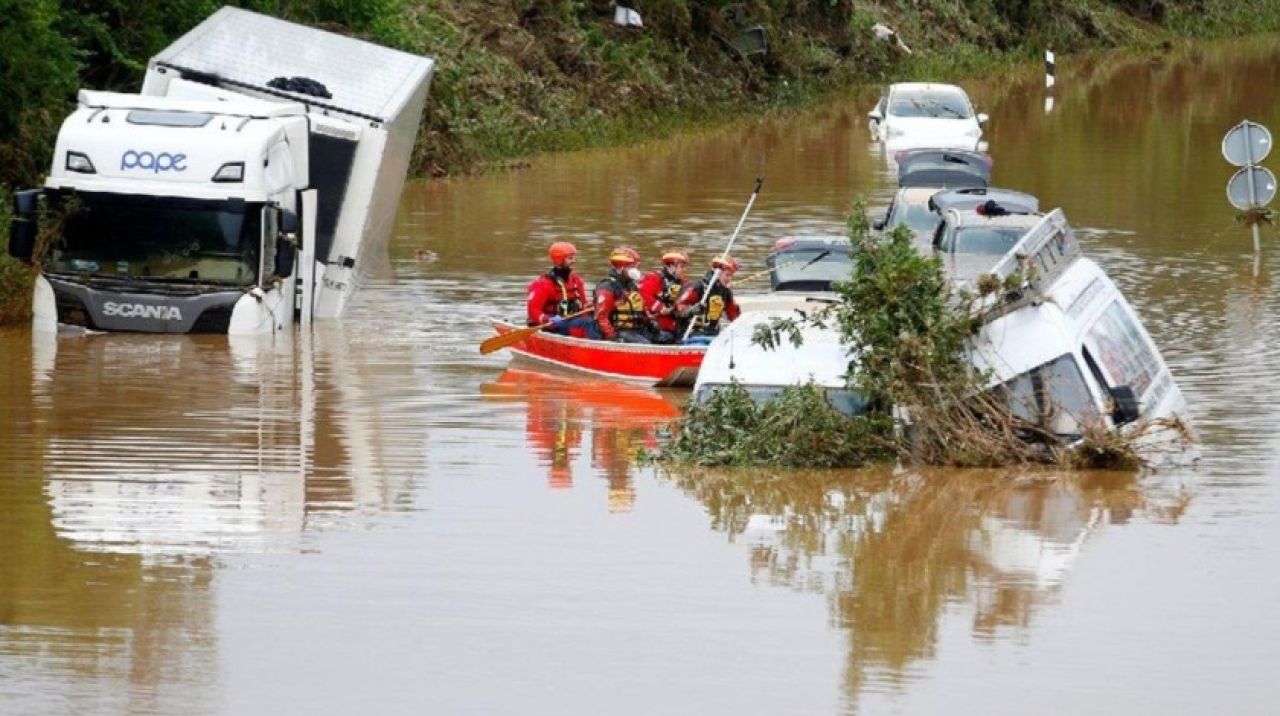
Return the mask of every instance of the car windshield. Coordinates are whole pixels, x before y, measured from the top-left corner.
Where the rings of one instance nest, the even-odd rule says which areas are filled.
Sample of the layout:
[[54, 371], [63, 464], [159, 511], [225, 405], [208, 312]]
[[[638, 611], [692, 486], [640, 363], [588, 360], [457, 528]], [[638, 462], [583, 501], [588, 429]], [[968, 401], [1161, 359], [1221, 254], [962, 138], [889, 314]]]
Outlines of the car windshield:
[[896, 92], [892, 99], [889, 110], [890, 116], [906, 118], [936, 118], [969, 119], [974, 115], [966, 97], [960, 90], [943, 88], [931, 88]]
[[939, 215], [924, 206], [914, 205], [905, 206], [899, 205], [895, 210], [886, 228], [891, 229], [904, 224], [914, 233], [918, 235], [932, 235], [941, 219]]
[[254, 284], [258, 275], [262, 206], [241, 202], [193, 200], [101, 194], [80, 194], [66, 204], [69, 208], [45, 269], [53, 273], [85, 274], [100, 277], [245, 286]]
[[1002, 255], [1009, 251], [1025, 233], [1024, 229], [1012, 228], [972, 227], [957, 230], [949, 249], [956, 253], [996, 255]]
[[853, 263], [849, 245], [835, 247], [796, 249], [777, 254], [769, 261], [773, 269], [771, 276], [771, 282], [773, 290], [786, 290], [792, 287], [799, 287], [805, 290], [828, 288], [831, 282], [849, 280], [852, 274]]

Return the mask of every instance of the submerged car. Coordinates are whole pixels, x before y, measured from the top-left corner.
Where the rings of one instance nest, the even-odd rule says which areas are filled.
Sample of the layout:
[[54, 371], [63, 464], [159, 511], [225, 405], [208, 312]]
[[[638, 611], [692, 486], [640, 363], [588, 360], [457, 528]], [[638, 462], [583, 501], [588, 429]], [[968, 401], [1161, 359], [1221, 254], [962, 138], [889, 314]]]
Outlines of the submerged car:
[[866, 414], [868, 404], [864, 396], [847, 385], [846, 377], [851, 363], [848, 347], [841, 342], [838, 332], [833, 328], [804, 325], [801, 330], [803, 344], [797, 347], [784, 340], [779, 346], [767, 350], [752, 341], [757, 326], [767, 326], [774, 319], [795, 318], [793, 311], [768, 310], [744, 313], [714, 339], [701, 368], [693, 393], [693, 401], [705, 401], [716, 391], [735, 384], [742, 387], [758, 405], [777, 397], [785, 388], [813, 383], [821, 388], [832, 406], [849, 416]]
[[932, 197], [941, 191], [954, 188], [969, 190], [983, 190], [989, 185], [992, 163], [990, 157], [982, 153], [959, 150], [918, 149], [899, 152], [895, 156], [898, 172], [899, 189], [887, 210], [884, 218], [875, 222], [872, 228], [883, 231], [891, 231], [901, 225], [906, 225], [918, 241], [927, 244], [942, 218], [933, 206]]
[[742, 311], [781, 310], [800, 309], [835, 300], [833, 284], [838, 281], [846, 281], [851, 278], [853, 269], [853, 246], [847, 237], [835, 235], [813, 235], [783, 238], [776, 241], [765, 263], [769, 270], [770, 291], [766, 293], [738, 295], [737, 301]]
[[1005, 255], [1033, 228], [1042, 220], [1042, 214], [1030, 212], [1012, 211], [991, 199], [971, 209], [949, 208], [943, 211], [930, 243], [934, 253], [942, 259], [944, 268], [954, 284], [969, 287], [981, 275], [989, 272], [994, 259]]
[[868, 113], [870, 130], [874, 140], [881, 142], [890, 150], [919, 147], [977, 149], [982, 136], [982, 126], [988, 119], [986, 114], [976, 113], [967, 95], [960, 87], [946, 84], [920, 83], [899, 83], [888, 86], [873, 109]]

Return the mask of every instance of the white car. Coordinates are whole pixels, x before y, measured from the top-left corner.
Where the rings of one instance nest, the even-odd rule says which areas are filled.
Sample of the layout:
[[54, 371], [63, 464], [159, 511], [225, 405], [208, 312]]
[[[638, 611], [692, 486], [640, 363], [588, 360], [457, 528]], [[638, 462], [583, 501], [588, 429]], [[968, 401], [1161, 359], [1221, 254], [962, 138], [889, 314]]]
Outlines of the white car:
[[981, 150], [982, 125], [989, 119], [986, 114], [976, 113], [966, 93], [955, 85], [924, 83], [898, 83], [888, 87], [868, 115], [871, 133], [874, 140], [884, 143], [885, 148], [891, 152], [905, 149], [922, 148]]

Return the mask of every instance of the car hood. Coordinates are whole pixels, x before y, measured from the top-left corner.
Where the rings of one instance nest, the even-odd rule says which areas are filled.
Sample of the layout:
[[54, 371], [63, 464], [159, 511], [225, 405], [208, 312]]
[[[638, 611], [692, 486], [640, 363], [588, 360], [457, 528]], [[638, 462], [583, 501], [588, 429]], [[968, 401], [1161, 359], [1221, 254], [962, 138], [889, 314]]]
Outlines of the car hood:
[[895, 151], [904, 149], [921, 148], [960, 149], [975, 150], [982, 135], [980, 127], [974, 119], [965, 120], [930, 118], [890, 118], [886, 123], [886, 138], [888, 148]]

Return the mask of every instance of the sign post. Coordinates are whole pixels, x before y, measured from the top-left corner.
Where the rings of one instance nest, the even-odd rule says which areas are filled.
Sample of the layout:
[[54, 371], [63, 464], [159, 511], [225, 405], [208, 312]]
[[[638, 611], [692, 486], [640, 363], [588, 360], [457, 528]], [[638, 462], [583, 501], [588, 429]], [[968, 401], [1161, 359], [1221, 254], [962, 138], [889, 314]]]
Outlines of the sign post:
[[[1238, 209], [1247, 212], [1265, 208], [1275, 197], [1277, 186], [1276, 176], [1268, 169], [1255, 165], [1268, 156], [1272, 147], [1272, 136], [1265, 126], [1245, 120], [1227, 132], [1222, 141], [1222, 152], [1225, 159], [1234, 166], [1242, 167], [1228, 180], [1227, 191], [1229, 202]], [[1252, 221], [1251, 225], [1255, 255], [1261, 250], [1258, 222]]]

